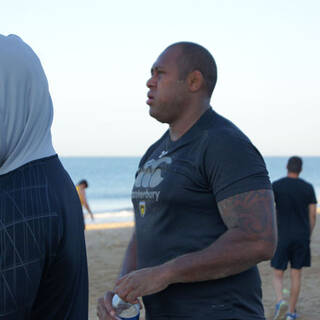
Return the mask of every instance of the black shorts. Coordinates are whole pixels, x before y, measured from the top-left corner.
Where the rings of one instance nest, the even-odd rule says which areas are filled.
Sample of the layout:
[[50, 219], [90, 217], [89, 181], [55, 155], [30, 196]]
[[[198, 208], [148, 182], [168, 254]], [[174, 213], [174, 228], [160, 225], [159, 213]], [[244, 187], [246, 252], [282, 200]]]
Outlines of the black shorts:
[[0, 320], [52, 320], [88, 320], [88, 277], [81, 205], [73, 183], [61, 164], [57, 156], [33, 161], [5, 175], [0, 175]]
[[271, 261], [271, 266], [276, 269], [281, 270], [286, 270], [287, 268], [288, 262], [290, 262], [291, 268], [297, 269], [301, 269], [303, 267], [310, 267], [311, 265], [310, 240], [302, 238], [298, 239], [291, 239], [279, 240], [277, 248], [275, 253]]

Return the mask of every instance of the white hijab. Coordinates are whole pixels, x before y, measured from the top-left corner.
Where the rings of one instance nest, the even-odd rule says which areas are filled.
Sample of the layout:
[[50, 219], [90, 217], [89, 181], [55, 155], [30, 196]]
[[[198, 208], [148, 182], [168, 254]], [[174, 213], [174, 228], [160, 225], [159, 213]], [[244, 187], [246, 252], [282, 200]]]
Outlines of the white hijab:
[[40, 62], [38, 58], [31, 48], [18, 37], [14, 35], [4, 36], [0, 34], [0, 175], [7, 173], [31, 161], [54, 155], [56, 153], [52, 145], [51, 132], [50, 130], [53, 117], [53, 108], [46, 77]]

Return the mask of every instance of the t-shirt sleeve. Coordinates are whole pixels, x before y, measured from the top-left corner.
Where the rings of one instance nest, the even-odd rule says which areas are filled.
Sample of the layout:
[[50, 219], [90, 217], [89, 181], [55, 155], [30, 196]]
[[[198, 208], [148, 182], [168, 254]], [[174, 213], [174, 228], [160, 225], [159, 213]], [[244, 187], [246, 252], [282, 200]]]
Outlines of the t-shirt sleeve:
[[211, 140], [208, 144], [205, 156], [205, 165], [208, 182], [217, 201], [220, 201], [238, 194], [250, 191], [262, 189], [272, 189], [268, 173], [263, 158], [259, 152], [245, 136], [233, 135], [227, 135]]

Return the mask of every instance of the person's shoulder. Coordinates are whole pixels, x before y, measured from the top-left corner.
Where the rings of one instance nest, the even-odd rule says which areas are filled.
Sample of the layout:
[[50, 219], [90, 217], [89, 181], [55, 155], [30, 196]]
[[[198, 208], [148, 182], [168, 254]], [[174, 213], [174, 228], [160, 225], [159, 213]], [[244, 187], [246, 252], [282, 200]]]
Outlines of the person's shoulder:
[[299, 180], [299, 184], [300, 183], [306, 187], [306, 188], [313, 189], [313, 185], [309, 182], [301, 178], [297, 179]]
[[229, 152], [245, 152], [248, 150], [256, 150], [248, 137], [232, 122], [226, 118], [213, 111], [213, 114], [210, 120], [207, 124], [205, 128], [205, 132], [207, 144], [208, 147], [216, 152], [224, 151]]
[[278, 184], [286, 182], [288, 180], [287, 177], [283, 177], [278, 179], [273, 181], [273, 184]]
[[210, 167], [214, 166], [228, 170], [240, 170], [253, 173], [253, 171], [262, 173], [267, 175], [267, 172], [264, 160], [258, 149], [254, 146], [246, 135], [234, 124], [229, 120], [214, 112], [211, 122], [206, 127], [204, 132], [205, 142], [204, 146], [205, 150], [204, 157], [205, 161]]
[[284, 184], [286, 184], [288, 179], [286, 178], [288, 177], [284, 177], [280, 178], [272, 182], [272, 187], [275, 188], [276, 188], [283, 185]]
[[215, 138], [218, 142], [226, 140], [230, 141], [234, 140], [235, 141], [244, 140], [242, 141], [250, 142], [249, 138], [231, 121], [228, 119], [213, 111], [214, 113], [211, 119], [210, 125], [208, 127], [208, 132], [210, 136]]

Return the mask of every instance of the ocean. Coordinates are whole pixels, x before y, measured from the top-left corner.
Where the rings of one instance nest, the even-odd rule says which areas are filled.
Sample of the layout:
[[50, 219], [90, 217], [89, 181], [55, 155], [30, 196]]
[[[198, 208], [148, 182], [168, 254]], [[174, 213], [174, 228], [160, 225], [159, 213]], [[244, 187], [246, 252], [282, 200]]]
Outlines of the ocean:
[[[87, 199], [92, 211], [96, 214], [100, 214], [100, 220], [102, 217], [101, 213], [107, 213], [104, 217], [104, 221], [131, 221], [132, 217], [131, 190], [133, 185], [135, 173], [138, 167], [140, 157], [62, 157], [61, 160], [64, 166], [69, 173], [75, 185], [80, 179], [86, 179], [89, 184], [87, 191]], [[313, 184], [318, 200], [320, 200], [320, 157], [303, 157], [304, 162], [301, 177], [302, 178]], [[286, 164], [289, 157], [264, 157], [271, 180], [271, 182], [286, 175]]]

